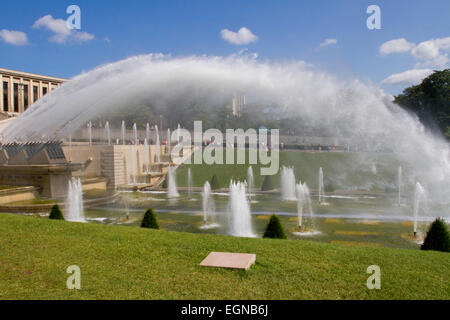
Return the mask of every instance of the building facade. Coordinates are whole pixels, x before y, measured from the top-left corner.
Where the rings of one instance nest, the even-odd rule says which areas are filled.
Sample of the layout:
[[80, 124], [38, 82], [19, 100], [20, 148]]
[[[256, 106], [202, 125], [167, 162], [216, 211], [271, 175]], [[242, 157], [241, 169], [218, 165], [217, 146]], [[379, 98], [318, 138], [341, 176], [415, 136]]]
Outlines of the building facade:
[[20, 115], [23, 112], [36, 101], [51, 91], [58, 87], [67, 80], [66, 79], [47, 76], [0, 68], [0, 112], [3, 118]]
[[240, 92], [236, 92], [232, 100], [232, 114], [237, 117], [240, 117], [246, 103], [246, 97], [244, 93]]

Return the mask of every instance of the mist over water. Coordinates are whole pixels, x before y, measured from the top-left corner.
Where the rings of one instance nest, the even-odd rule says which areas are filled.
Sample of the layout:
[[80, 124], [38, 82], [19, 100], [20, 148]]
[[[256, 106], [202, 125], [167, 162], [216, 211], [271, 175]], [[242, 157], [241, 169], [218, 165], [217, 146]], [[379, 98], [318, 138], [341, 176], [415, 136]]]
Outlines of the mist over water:
[[[280, 63], [262, 62], [243, 56], [218, 57], [196, 56], [176, 58], [159, 54], [150, 54], [134, 57], [111, 64], [104, 65], [75, 77], [38, 101], [2, 132], [2, 141], [7, 142], [67, 138], [74, 131], [94, 118], [111, 111], [144, 103], [160, 108], [171, 108], [175, 105], [200, 101], [213, 110], [227, 104], [236, 91], [245, 92], [248, 99], [252, 99], [264, 108], [268, 106], [277, 109], [281, 116], [301, 116], [302, 120], [318, 128], [325, 128], [337, 137], [344, 137], [364, 151], [375, 151], [388, 150], [394, 152], [396, 158], [410, 173], [408, 177], [404, 176], [413, 186], [418, 179], [434, 197], [449, 200], [450, 164], [449, 146], [444, 140], [427, 132], [417, 119], [392, 103], [392, 97], [384, 93], [378, 88], [353, 79], [346, 81], [317, 70], [303, 62]], [[360, 162], [365, 162], [363, 153]]]

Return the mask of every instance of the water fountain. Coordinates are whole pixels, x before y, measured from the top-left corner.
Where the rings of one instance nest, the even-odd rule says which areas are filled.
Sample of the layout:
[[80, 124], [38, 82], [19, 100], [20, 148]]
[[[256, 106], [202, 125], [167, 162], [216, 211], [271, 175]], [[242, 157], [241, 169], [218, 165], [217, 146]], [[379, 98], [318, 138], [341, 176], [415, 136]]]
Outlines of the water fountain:
[[122, 121], [121, 128], [122, 144], [122, 145], [126, 145], [126, 132], [125, 121]]
[[[192, 200], [192, 177], [191, 168], [188, 168], [187, 177], [188, 194], [188, 199]], [[207, 181], [208, 185], [210, 184]]]
[[132, 128], [133, 130], [133, 139], [134, 145], [138, 145], [139, 143], [137, 131], [137, 127], [136, 123], [134, 123]]
[[295, 189], [296, 189], [296, 185], [294, 172], [292, 167], [288, 167], [284, 166], [281, 169], [281, 195], [283, 200], [287, 200], [292, 201], [296, 200]]
[[247, 171], [247, 175], [248, 193], [249, 200], [251, 203], [251, 198], [253, 194], [254, 184], [254, 178], [253, 173], [252, 166], [249, 166], [248, 170]]
[[146, 125], [146, 137], [147, 141], [150, 141], [151, 140], [150, 133], [150, 125], [148, 122]]
[[203, 220], [203, 224], [201, 228], [208, 228], [217, 227], [218, 225], [213, 222], [213, 221], [215, 214], [215, 208], [214, 201], [212, 196], [211, 189], [210, 185], [208, 181], [206, 181], [203, 188], [202, 195], [202, 202]]
[[324, 198], [325, 194], [324, 187], [323, 175], [323, 171], [322, 167], [319, 168], [318, 181], [318, 190], [319, 204], [325, 204]]
[[176, 168], [171, 166], [168, 167], [167, 177], [168, 181], [167, 180], [168, 190], [168, 198], [175, 198], [179, 197], [179, 194], [177, 190], [175, 175]]
[[424, 207], [425, 195], [425, 191], [421, 184], [417, 182], [415, 187], [414, 200], [413, 210], [414, 228], [414, 237], [418, 236], [417, 235], [417, 226], [420, 212], [421, 208], [423, 213]]
[[402, 184], [402, 168], [400, 165], [398, 168], [398, 206], [401, 206], [401, 200]]
[[111, 144], [111, 135], [110, 128], [108, 120], [105, 124], [104, 130], [104, 134], [105, 142], [108, 146], [109, 145]]
[[92, 146], [92, 123], [90, 120], [88, 123], [88, 134], [89, 142], [89, 146]]
[[82, 186], [81, 182], [79, 178], [74, 178], [69, 180], [68, 187], [68, 191], [65, 203], [66, 213], [66, 217], [65, 215], [66, 220], [76, 222], [85, 222], [84, 216], [83, 203]]
[[156, 156], [156, 162], [159, 163], [161, 162], [160, 153], [161, 155], [161, 149], [159, 133], [158, 127], [159, 126], [155, 125], [155, 134]]
[[238, 182], [230, 181], [229, 192], [228, 214], [227, 217], [228, 234], [235, 236], [242, 237], [256, 237], [253, 231], [251, 214], [249, 205], [246, 193], [246, 184], [242, 182]]

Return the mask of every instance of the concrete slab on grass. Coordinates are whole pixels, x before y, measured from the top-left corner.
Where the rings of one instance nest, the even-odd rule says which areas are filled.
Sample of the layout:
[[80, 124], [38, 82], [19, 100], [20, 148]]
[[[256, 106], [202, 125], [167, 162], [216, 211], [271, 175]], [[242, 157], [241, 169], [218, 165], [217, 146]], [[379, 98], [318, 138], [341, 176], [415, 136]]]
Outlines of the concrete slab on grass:
[[211, 252], [200, 264], [201, 266], [218, 267], [223, 268], [242, 269], [247, 270], [255, 263], [256, 259], [256, 255], [254, 254], [237, 253], [219, 252]]

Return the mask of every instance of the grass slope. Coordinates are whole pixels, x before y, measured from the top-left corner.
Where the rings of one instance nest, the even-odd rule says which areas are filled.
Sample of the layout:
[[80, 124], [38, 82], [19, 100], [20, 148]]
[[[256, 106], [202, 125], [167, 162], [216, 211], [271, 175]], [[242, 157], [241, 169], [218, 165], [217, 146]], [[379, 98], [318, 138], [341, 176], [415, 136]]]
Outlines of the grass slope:
[[[235, 238], [226, 236], [174, 232], [128, 227], [73, 223], [30, 217], [0, 214], [0, 300], [5, 299], [450, 299], [450, 255], [445, 253], [383, 248], [349, 247], [304, 241]], [[241, 271], [200, 267], [199, 263], [210, 251], [223, 251], [257, 253], [257, 262], [248, 272]], [[366, 268], [374, 264], [381, 266], [381, 290], [368, 290], [366, 286]], [[66, 285], [66, 267], [76, 264], [81, 268], [81, 290], [67, 290]]]

